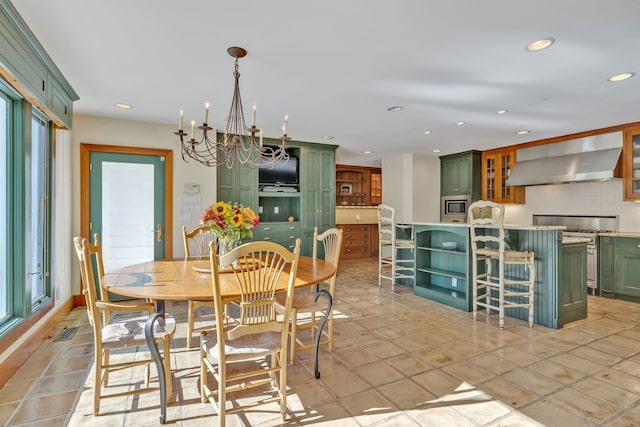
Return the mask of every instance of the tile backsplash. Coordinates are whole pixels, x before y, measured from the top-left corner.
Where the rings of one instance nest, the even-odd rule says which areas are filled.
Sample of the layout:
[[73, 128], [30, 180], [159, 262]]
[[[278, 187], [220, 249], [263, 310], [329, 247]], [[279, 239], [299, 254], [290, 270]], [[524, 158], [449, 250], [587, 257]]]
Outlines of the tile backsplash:
[[601, 182], [588, 182], [554, 185], [526, 186], [526, 205], [507, 205], [505, 212], [505, 222], [516, 224], [531, 224], [533, 214], [589, 215], [619, 215], [619, 231], [640, 232], [640, 203], [623, 201], [623, 182], [620, 178], [609, 181]]

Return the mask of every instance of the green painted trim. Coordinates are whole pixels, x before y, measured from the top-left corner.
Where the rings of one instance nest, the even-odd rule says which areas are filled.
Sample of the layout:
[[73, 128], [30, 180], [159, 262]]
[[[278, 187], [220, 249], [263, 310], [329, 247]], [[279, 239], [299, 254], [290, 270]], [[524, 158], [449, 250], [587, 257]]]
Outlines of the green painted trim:
[[72, 121], [73, 102], [80, 98], [65, 78], [13, 6], [9, 0], [0, 0], [0, 64], [23, 88], [29, 92], [29, 96], [34, 98], [62, 123], [70, 129]]

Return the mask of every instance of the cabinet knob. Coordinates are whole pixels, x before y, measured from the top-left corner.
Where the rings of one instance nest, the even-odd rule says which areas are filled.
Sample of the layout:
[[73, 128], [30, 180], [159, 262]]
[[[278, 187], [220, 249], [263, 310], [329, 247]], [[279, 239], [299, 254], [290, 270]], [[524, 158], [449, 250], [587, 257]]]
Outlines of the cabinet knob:
[[264, 240], [267, 241], [271, 240], [271, 238], [269, 237], [265, 237]]
[[270, 227], [266, 227], [265, 226], [264, 231], [269, 231], [272, 229]]

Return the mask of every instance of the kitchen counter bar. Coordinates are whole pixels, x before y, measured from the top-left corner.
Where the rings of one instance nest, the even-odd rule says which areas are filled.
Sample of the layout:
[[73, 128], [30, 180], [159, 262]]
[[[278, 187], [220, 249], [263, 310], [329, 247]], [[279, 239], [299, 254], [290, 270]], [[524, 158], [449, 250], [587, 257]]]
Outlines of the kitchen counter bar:
[[[505, 231], [508, 249], [534, 252], [537, 274], [535, 290], [535, 310], [534, 323], [551, 328], [561, 328], [565, 323], [585, 318], [587, 313], [586, 294], [586, 244], [588, 239], [579, 238], [563, 239], [564, 226], [530, 226], [506, 225]], [[403, 224], [414, 225], [416, 270], [414, 294], [465, 310], [470, 312], [472, 303], [471, 292], [472, 287], [471, 274], [471, 248], [468, 224], [408, 222]], [[526, 320], [527, 310], [517, 308], [507, 310], [506, 315]], [[505, 273], [513, 277], [519, 277], [528, 274], [520, 265]], [[456, 242], [456, 250], [445, 250], [444, 242]]]

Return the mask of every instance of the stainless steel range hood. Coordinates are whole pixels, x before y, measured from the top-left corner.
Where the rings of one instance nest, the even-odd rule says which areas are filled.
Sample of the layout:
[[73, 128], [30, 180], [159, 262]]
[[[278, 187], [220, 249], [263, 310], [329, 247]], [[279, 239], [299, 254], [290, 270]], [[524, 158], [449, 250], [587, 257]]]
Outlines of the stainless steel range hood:
[[516, 162], [507, 181], [508, 186], [551, 184], [601, 180], [607, 180], [620, 177], [619, 161], [622, 149], [623, 137], [621, 131], [607, 134], [595, 135], [583, 138], [524, 148], [516, 150]]

